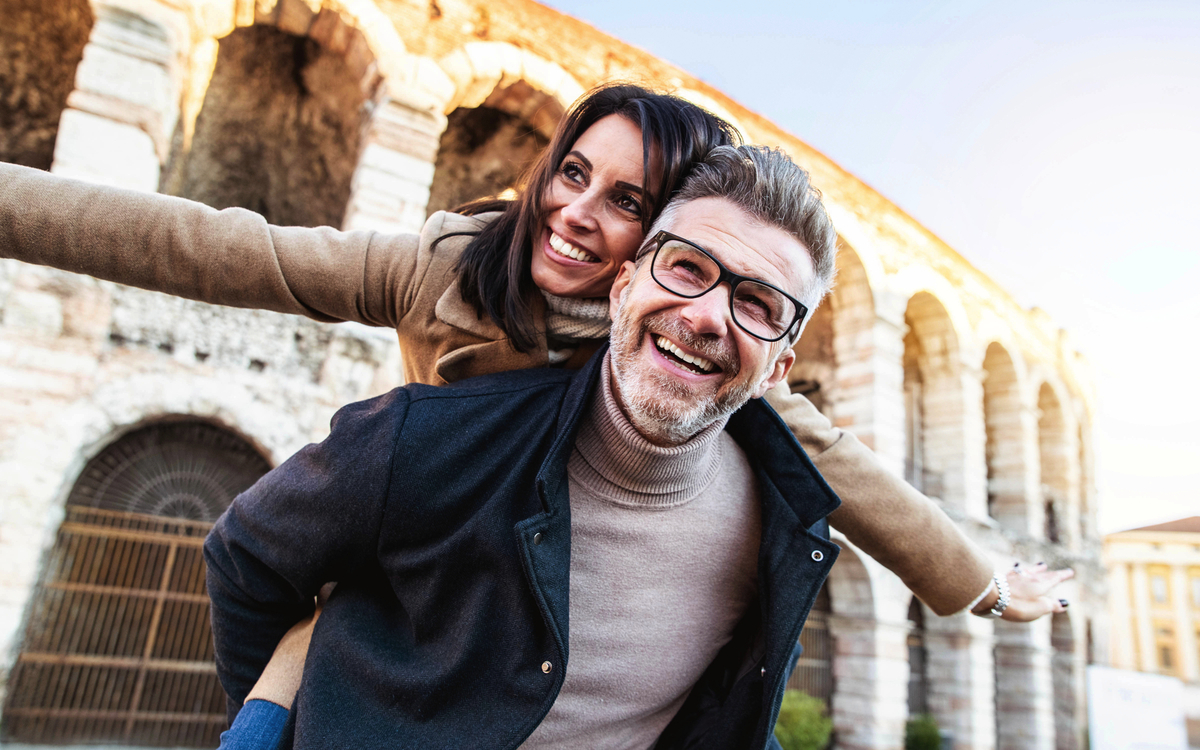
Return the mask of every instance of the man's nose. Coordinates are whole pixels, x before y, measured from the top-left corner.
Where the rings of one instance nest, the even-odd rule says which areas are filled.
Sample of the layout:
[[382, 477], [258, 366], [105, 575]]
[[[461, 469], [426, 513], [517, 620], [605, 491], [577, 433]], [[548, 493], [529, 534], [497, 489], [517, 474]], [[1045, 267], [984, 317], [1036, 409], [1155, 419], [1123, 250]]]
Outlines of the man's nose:
[[729, 323], [729, 290], [727, 284], [722, 283], [699, 297], [688, 300], [681, 313], [681, 317], [696, 334], [711, 334], [719, 337], [727, 335]]
[[573, 200], [561, 208], [561, 215], [565, 223], [573, 229], [585, 231], [594, 231], [598, 226], [598, 213], [602, 208], [602, 197], [599, 190], [589, 189], [576, 195]]

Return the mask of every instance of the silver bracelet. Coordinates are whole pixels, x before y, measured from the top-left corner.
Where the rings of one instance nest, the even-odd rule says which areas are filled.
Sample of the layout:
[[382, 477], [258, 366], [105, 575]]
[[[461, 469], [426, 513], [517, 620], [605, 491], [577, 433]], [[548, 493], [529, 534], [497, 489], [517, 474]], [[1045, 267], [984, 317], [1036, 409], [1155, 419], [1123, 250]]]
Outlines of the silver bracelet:
[[1008, 607], [1010, 602], [1010, 592], [1006, 577], [998, 572], [993, 574], [993, 581], [998, 592], [998, 599], [988, 612], [979, 616], [989, 618], [997, 618], [1001, 617]]

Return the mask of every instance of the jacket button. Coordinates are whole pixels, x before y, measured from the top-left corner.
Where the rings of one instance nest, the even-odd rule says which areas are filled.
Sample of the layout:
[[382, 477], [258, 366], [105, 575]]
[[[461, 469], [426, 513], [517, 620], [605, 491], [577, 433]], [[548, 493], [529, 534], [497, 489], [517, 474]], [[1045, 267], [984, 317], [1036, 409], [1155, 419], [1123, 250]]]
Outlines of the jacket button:
[[766, 676], [766, 671], [767, 671], [764, 666], [761, 670], [761, 676], [764, 677]]
[[542, 541], [543, 537], [542, 532], [534, 533], [533, 540], [534, 545], [540, 545]]
[[552, 671], [553, 667], [552, 663], [549, 661], [544, 661], [541, 666], [542, 673], [548, 674]]
[[824, 559], [824, 555], [822, 551], [818, 550], [814, 550], [811, 554], [811, 558], [816, 562], [820, 562]]

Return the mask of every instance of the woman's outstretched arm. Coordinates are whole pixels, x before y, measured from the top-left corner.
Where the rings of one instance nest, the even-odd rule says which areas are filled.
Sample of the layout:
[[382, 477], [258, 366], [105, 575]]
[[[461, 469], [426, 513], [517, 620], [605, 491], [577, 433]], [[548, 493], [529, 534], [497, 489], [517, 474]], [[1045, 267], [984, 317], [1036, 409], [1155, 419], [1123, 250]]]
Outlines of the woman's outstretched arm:
[[215, 304], [299, 314], [325, 322], [356, 321], [370, 325], [395, 327], [405, 312], [423, 271], [418, 235], [383, 235], [368, 231], [342, 232], [329, 228], [275, 227], [255, 212], [234, 208], [219, 211], [193, 201], [88, 184], [13, 165], [0, 163], [0, 256], [85, 274], [102, 279]]
[[792, 394], [785, 383], [767, 393], [767, 399], [785, 421], [828, 483], [843, 501], [841, 507], [829, 516], [830, 524], [866, 553], [899, 576], [908, 588], [935, 613], [943, 616], [959, 612], [974, 602], [990, 584], [995, 566], [983, 551], [969, 539], [935, 503], [883, 467], [874, 453], [854, 436], [833, 426], [802, 394]]

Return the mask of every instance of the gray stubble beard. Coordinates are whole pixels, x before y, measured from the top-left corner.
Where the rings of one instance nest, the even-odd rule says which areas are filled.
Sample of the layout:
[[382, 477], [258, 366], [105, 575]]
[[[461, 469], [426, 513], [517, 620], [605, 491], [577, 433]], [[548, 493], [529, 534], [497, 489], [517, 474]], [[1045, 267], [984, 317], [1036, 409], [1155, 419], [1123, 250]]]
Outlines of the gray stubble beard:
[[646, 318], [639, 325], [630, 320], [623, 299], [610, 333], [611, 364], [617, 397], [635, 428], [653, 441], [675, 445], [682, 444], [710, 425], [726, 419], [749, 399], [753, 392], [753, 383], [740, 383], [732, 385], [712, 398], [698, 398], [683, 383], [655, 372], [639, 372], [636, 359], [638, 349], [653, 324], [654, 330], [676, 340], [718, 363], [729, 378], [735, 378], [739, 371], [737, 357], [722, 352], [683, 327], [676, 317], [663, 313]]

